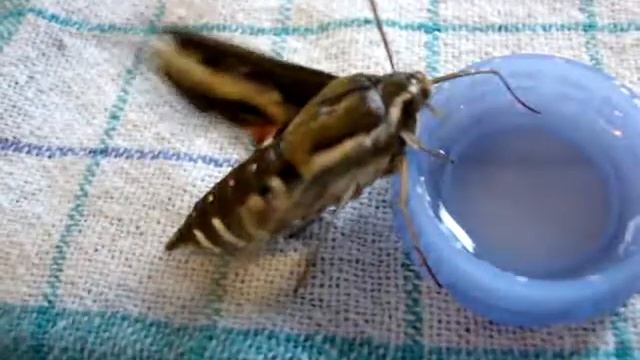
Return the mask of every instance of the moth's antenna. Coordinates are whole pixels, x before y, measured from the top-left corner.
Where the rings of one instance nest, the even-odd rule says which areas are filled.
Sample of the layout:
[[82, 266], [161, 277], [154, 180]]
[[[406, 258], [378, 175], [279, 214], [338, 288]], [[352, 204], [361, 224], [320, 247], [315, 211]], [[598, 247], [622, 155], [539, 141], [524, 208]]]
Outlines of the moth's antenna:
[[528, 110], [537, 114], [541, 112], [533, 108], [527, 104], [521, 99], [517, 96], [509, 84], [503, 76], [496, 70], [489, 69], [487, 70], [465, 71], [461, 71], [449, 74], [434, 78], [432, 81], [433, 84], [444, 82], [458, 78], [483, 74], [489, 74], [497, 76], [498, 78], [506, 88], [507, 90], [515, 100]]
[[383, 26], [378, 13], [376, 5], [375, 0], [369, 0], [370, 6], [371, 6], [378, 30], [382, 38], [384, 45], [388, 58], [390, 65], [393, 71], [396, 71], [391, 52], [389, 44], [384, 31]]

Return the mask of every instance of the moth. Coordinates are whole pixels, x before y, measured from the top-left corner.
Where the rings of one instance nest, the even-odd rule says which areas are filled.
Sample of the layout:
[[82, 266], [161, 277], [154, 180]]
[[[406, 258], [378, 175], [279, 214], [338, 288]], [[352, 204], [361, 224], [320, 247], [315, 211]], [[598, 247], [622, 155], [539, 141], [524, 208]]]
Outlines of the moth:
[[[401, 176], [400, 206], [415, 241], [415, 235], [407, 211], [407, 165], [404, 155], [407, 147], [418, 149], [445, 161], [453, 162], [443, 151], [429, 148], [416, 139], [417, 113], [428, 104], [434, 85], [463, 76], [490, 74], [500, 79], [515, 99], [529, 110], [536, 112], [515, 95], [504, 78], [496, 71], [459, 72], [431, 79], [419, 71], [405, 72], [397, 71], [374, 2], [370, 3], [393, 71], [382, 75], [363, 73], [341, 76], [277, 59], [237, 44], [179, 29], [167, 29], [163, 31], [164, 42], [155, 49], [158, 68], [183, 96], [201, 111], [213, 111], [247, 130], [257, 144], [255, 151], [220, 180], [194, 204], [193, 209], [165, 246], [168, 251], [187, 245], [234, 258], [258, 253], [267, 243], [288, 230], [308, 224], [330, 207], [338, 209], [362, 194], [363, 190], [378, 179], [397, 173]], [[429, 269], [426, 258], [416, 243], [415, 248], [422, 260], [422, 264]], [[303, 283], [309, 273], [306, 268], [299, 282]]]

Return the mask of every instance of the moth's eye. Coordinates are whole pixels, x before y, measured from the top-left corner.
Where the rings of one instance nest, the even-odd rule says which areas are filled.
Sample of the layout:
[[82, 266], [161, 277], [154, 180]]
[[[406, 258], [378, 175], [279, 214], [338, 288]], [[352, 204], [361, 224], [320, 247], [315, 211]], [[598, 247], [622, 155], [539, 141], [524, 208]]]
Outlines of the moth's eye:
[[287, 164], [283, 166], [277, 174], [280, 179], [285, 183], [289, 183], [295, 181], [301, 177], [301, 175], [297, 170], [293, 164], [289, 163], [287, 163]]
[[266, 183], [263, 183], [259, 186], [258, 191], [258, 195], [262, 197], [264, 197], [268, 195], [271, 191], [271, 190], [270, 186]]
[[430, 89], [428, 87], [424, 86], [420, 88], [420, 94], [425, 100], [429, 98], [430, 96]]
[[421, 80], [420, 79], [420, 74], [418, 73], [413, 72], [411, 73], [407, 73], [406, 76], [408, 80], [417, 81]]

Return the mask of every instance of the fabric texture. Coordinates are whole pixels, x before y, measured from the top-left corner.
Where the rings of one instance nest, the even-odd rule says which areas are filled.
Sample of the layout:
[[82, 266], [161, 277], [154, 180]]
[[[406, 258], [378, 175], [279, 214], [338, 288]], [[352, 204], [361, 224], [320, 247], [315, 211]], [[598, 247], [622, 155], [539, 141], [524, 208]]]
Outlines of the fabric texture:
[[[0, 5], [0, 246], [0, 359], [201, 359], [562, 359], [632, 359], [640, 354], [640, 300], [634, 299], [616, 313], [580, 326], [561, 326], [535, 331], [496, 325], [462, 308], [446, 291], [419, 277], [393, 232], [389, 179], [379, 181], [335, 216], [329, 214], [292, 239], [279, 243], [248, 269], [189, 252], [164, 253], [164, 244], [197, 199], [252, 149], [248, 136], [218, 118], [198, 113], [149, 67], [145, 52], [159, 25], [180, 24], [206, 34], [213, 34], [294, 62], [341, 74], [365, 71], [384, 74], [390, 68], [367, 1], [311, 0], [219, 1], [139, 0], [127, 1], [5, 0]], [[519, 52], [543, 52], [569, 57], [600, 67], [640, 91], [640, 1], [540, 0], [534, 2], [461, 0], [377, 1], [399, 70], [425, 70], [431, 76], [449, 72], [486, 57]], [[310, 245], [320, 246], [318, 263], [305, 289], [297, 297], [290, 293]]]

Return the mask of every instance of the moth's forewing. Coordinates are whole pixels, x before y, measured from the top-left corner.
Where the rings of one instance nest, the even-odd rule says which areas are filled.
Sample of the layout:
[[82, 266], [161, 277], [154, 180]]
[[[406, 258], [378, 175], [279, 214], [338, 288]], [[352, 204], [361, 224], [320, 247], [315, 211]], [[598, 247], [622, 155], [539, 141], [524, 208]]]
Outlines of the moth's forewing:
[[328, 73], [277, 59], [239, 45], [223, 40], [198, 34], [184, 30], [168, 30], [163, 33], [165, 39], [156, 48], [156, 56], [160, 69], [183, 96], [201, 111], [218, 113], [230, 121], [249, 130], [255, 138], [263, 136], [290, 122], [299, 111], [306, 104], [337, 76]]

